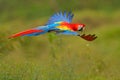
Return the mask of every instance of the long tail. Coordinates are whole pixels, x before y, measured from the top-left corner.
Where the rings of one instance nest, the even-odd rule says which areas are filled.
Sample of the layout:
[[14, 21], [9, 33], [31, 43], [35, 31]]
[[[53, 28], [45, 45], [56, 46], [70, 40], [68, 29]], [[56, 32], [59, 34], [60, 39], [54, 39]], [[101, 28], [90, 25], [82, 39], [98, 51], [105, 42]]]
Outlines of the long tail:
[[9, 38], [13, 38], [26, 35], [31, 34], [42, 32], [44, 31], [42, 30], [32, 29], [28, 29], [30, 30], [27, 30], [14, 34], [9, 37]]

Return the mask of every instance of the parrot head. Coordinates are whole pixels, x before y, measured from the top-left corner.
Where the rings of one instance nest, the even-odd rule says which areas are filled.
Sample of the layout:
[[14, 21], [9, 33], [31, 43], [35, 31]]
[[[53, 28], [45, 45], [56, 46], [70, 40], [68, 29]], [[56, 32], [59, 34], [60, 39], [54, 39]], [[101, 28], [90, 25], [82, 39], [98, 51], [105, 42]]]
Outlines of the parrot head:
[[83, 31], [85, 27], [85, 24], [78, 24], [76, 25], [77, 27], [78, 32], [79, 31]]

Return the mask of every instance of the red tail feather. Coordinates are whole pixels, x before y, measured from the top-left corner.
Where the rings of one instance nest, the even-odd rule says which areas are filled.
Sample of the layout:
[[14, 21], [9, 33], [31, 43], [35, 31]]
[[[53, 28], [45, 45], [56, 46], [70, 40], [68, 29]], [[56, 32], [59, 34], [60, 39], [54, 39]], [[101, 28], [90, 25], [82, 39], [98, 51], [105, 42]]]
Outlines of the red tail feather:
[[37, 32], [42, 32], [43, 30], [30, 29], [30, 30], [23, 31], [18, 33], [14, 34], [8, 38], [13, 38], [21, 36], [28, 34], [31, 34]]

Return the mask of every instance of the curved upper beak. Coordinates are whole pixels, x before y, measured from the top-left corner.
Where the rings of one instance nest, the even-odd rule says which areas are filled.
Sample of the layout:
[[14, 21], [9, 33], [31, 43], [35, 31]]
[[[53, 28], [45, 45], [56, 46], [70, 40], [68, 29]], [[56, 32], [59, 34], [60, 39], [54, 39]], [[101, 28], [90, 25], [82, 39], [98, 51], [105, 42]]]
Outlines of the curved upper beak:
[[82, 28], [80, 29], [79, 30], [79, 31], [83, 31], [83, 28]]
[[82, 27], [79, 31], [83, 31], [85, 28], [86, 27]]

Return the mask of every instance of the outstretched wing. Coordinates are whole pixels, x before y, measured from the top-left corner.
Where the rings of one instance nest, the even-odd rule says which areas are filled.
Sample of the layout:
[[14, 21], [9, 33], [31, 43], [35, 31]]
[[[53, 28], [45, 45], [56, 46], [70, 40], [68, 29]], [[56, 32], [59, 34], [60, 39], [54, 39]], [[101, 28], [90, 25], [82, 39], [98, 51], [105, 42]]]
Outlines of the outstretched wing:
[[93, 35], [89, 34], [89, 35], [84, 34], [80, 36], [82, 38], [88, 41], [92, 41], [96, 39], [97, 37], [94, 33]]
[[68, 12], [57, 12], [59, 13], [56, 13], [52, 16], [51, 16], [46, 25], [52, 24], [56, 22], [62, 22], [60, 21], [65, 22], [66, 22], [70, 23], [71, 22], [74, 15], [70, 12], [66, 13]]

